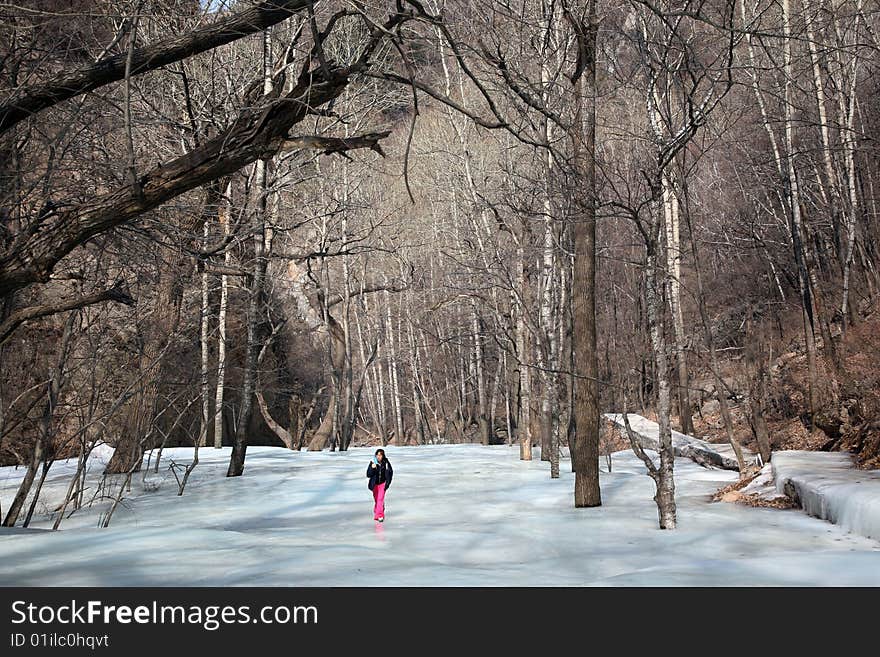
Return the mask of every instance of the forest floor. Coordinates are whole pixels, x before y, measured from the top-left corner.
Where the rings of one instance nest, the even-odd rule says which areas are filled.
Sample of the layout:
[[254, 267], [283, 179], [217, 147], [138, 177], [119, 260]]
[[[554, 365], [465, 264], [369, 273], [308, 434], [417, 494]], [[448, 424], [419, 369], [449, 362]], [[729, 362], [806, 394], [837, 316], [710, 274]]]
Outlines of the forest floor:
[[[0, 530], [0, 584], [7, 586], [337, 586], [410, 585], [414, 586], [753, 585], [880, 585], [880, 543], [792, 509], [784, 510], [712, 502], [713, 492], [737, 479], [736, 472], [704, 468], [686, 459], [676, 459], [677, 530], [659, 531], [653, 483], [631, 450], [612, 454], [612, 472], [601, 472], [602, 507], [573, 509], [570, 462], [562, 461], [560, 479], [550, 480], [547, 462], [518, 460], [518, 447], [459, 444], [386, 448], [395, 470], [384, 525], [373, 522], [365, 474], [371, 447], [343, 452], [292, 452], [281, 448], [251, 447], [243, 477], [225, 478], [230, 449], [201, 449], [200, 462], [181, 498], [168, 465], [189, 461], [192, 449], [167, 449], [158, 473], [139, 474], [107, 530], [96, 528], [109, 500], [99, 500], [65, 520], [58, 532], [38, 531], [51, 526], [53, 507], [59, 503], [75, 462], [53, 466], [31, 530]], [[0, 468], [0, 498], [6, 509], [24, 469]], [[97, 452], [88, 480], [93, 495], [109, 450]]]
[[[772, 448], [776, 450], [847, 451], [855, 455], [857, 467], [868, 469], [880, 468], [880, 309], [868, 308], [864, 312], [860, 322], [848, 331], [845, 339], [837, 343], [841, 368], [835, 375], [830, 359], [820, 355], [818, 364], [820, 380], [816, 396], [820, 402], [811, 428], [808, 409], [808, 372], [802, 329], [775, 342], [778, 355], [773, 358], [767, 392], [767, 422]], [[714, 398], [708, 398], [697, 407], [694, 417], [694, 435], [713, 443], [726, 443], [727, 439], [718, 403]], [[746, 404], [742, 396], [728, 398], [737, 440], [749, 450], [759, 451], [748, 421]], [[744, 392], [748, 389], [742, 358], [730, 358], [723, 363], [723, 375], [735, 390]], [[696, 386], [715, 390], [710, 378], [697, 379]], [[679, 429], [680, 423], [676, 416], [672, 425]], [[649, 413], [643, 413], [653, 420], [657, 419]]]

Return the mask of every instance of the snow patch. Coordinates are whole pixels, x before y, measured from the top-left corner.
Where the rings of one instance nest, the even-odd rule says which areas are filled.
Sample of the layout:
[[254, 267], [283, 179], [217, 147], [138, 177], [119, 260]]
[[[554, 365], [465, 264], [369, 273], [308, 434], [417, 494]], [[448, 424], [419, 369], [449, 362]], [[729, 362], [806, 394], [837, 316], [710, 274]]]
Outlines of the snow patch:
[[[699, 462], [704, 462], [728, 470], [739, 470], [738, 463], [732, 447], [727, 444], [714, 444], [671, 430], [673, 449], [676, 456], [691, 458]], [[656, 451], [659, 449], [659, 424], [639, 415], [628, 413], [627, 417], [631, 428], [638, 438], [642, 447]], [[603, 415], [621, 430], [622, 434], [626, 439], [626, 432], [623, 414], [608, 413]], [[743, 449], [744, 460], [751, 460], [756, 457], [747, 450]]]

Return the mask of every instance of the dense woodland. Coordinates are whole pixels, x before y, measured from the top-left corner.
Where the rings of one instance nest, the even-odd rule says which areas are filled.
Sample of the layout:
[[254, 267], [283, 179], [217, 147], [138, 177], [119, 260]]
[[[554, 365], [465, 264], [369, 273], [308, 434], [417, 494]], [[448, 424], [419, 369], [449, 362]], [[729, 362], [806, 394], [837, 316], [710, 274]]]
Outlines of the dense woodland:
[[[559, 474], [561, 450], [571, 454], [576, 506], [599, 505], [598, 458], [621, 440], [602, 432], [601, 413], [629, 410], [654, 417], [661, 428], [659, 455], [653, 457], [632, 443], [656, 482], [660, 527], [676, 527], [670, 428], [747, 448], [769, 461], [775, 448], [851, 449], [865, 466], [877, 465], [880, 442], [878, 271], [880, 5], [874, 0], [268, 0], [3, 0], [0, 11], [0, 463], [29, 469], [15, 502], [2, 510], [3, 525], [28, 524], [45, 474], [57, 458], [85, 458], [101, 442], [117, 447], [106, 473], [122, 492], [136, 473], [161, 466], [144, 452], [164, 446], [194, 445], [194, 460], [177, 472], [181, 493], [202, 449], [232, 445], [229, 476], [244, 472], [248, 444], [338, 450], [360, 445], [469, 442], [518, 444], [522, 460], [538, 445], [551, 477]], [[56, 522], [83, 504], [83, 467]], [[755, 466], [740, 456], [742, 476]]]

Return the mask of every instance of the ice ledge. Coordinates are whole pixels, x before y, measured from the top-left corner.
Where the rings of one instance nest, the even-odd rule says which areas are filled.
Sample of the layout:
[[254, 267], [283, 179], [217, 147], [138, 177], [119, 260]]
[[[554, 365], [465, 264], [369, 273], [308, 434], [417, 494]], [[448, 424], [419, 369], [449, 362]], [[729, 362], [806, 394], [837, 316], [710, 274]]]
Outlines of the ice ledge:
[[800, 451], [779, 451], [773, 453], [771, 462], [776, 490], [794, 498], [808, 514], [832, 522], [851, 532], [880, 541], [880, 471], [857, 470], [850, 454]]

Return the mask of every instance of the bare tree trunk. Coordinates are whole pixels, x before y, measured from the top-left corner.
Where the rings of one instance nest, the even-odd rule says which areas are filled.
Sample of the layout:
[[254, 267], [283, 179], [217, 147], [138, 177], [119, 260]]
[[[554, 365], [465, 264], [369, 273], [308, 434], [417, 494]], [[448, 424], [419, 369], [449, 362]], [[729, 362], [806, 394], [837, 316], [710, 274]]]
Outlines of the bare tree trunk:
[[503, 391], [505, 406], [505, 418], [507, 439], [506, 441], [508, 445], [512, 445], [514, 440], [511, 396], [510, 377], [508, 372], [507, 355], [507, 351], [502, 351], [502, 370], [505, 376], [504, 391]]
[[[207, 444], [208, 428], [210, 417], [209, 355], [209, 347], [208, 343], [209, 333], [209, 275], [207, 270], [203, 270], [201, 277], [200, 335], [201, 347], [201, 359], [200, 363], [201, 371], [201, 417], [198, 444], [203, 447]], [[204, 227], [204, 239], [207, 246], [209, 232], [209, 223], [205, 220]]]
[[427, 420], [424, 413], [423, 403], [421, 390], [422, 386], [419, 369], [419, 352], [413, 328], [412, 323], [408, 323], [408, 335], [411, 357], [411, 369], [412, 377], [411, 384], [415, 417], [417, 442], [421, 445], [425, 443], [430, 432], [426, 430]]
[[288, 432], [292, 438], [292, 443], [289, 449], [298, 450], [298, 438], [300, 434], [301, 422], [302, 400], [297, 394], [293, 394], [290, 399], [288, 405], [289, 422], [288, 425]]
[[531, 374], [529, 366], [530, 357], [528, 328], [525, 320], [527, 284], [525, 273], [525, 260], [522, 242], [524, 238], [524, 233], [517, 248], [517, 294], [516, 315], [517, 319], [516, 332], [519, 385], [520, 392], [517, 419], [517, 431], [519, 435], [520, 453], [520, 460], [532, 461], [532, 439], [529, 412], [531, 401]]
[[[294, 435], [287, 431], [278, 423], [272, 417], [261, 388], [260, 376], [257, 376], [255, 387], [255, 394], [262, 417], [268, 426], [288, 449], [294, 449], [295, 441]], [[265, 353], [277, 333], [273, 331], [273, 335], [264, 342], [257, 360], [257, 368], [262, 363]]]
[[[764, 463], [770, 462], [772, 455], [770, 438], [766, 421], [767, 369], [762, 341], [757, 354], [751, 358], [753, 367], [755, 371], [752, 386], [750, 386], [748, 403], [750, 425], [757, 443], [761, 458]], [[747, 355], [750, 356], [754, 353], [754, 349], [747, 349]]]
[[481, 325], [480, 319], [477, 313], [476, 306], [472, 306], [472, 335], [474, 347], [474, 359], [475, 365], [478, 408], [478, 425], [481, 444], [486, 445], [490, 444], [490, 436], [488, 422], [486, 391], [485, 363], [483, 349]]
[[602, 505], [599, 483], [599, 423], [598, 368], [596, 322], [596, 169], [595, 159], [596, 101], [596, 42], [597, 28], [596, 0], [588, 0], [584, 54], [589, 58], [581, 75], [575, 82], [576, 119], [572, 128], [573, 161], [580, 178], [576, 197], [577, 213], [571, 226], [574, 255], [572, 290], [573, 345], [576, 381], [575, 414], [576, 435], [570, 448], [575, 478], [574, 507], [590, 507]]
[[[383, 368], [381, 362], [381, 351], [380, 352], [380, 362], [376, 368], [377, 394], [378, 420], [379, 430], [383, 446], [388, 441], [388, 428], [385, 381], [384, 382]], [[381, 339], [379, 349], [381, 349]], [[379, 329], [377, 325], [377, 334]]]
[[[222, 448], [223, 440], [223, 413], [225, 388], [227, 336], [228, 277], [224, 272], [221, 276], [221, 294], [218, 315], [218, 357], [214, 417], [214, 447], [218, 449]], [[223, 229], [224, 238], [228, 238], [230, 234], [230, 207], [232, 186], [230, 181], [226, 186], [223, 197], [218, 208], [218, 219]], [[228, 247], [224, 253], [224, 265], [228, 268], [231, 264], [231, 251]]]
[[[558, 377], [559, 363], [557, 359], [557, 328], [554, 322], [558, 280], [554, 254], [556, 238], [555, 224], [548, 190], [545, 194], [545, 232], [544, 239], [541, 314], [542, 361], [543, 371], [543, 390], [541, 405], [542, 432], [546, 450], [542, 449], [542, 459], [550, 462], [551, 479], [559, 477], [558, 411]], [[548, 162], [548, 176], [550, 167]]]
[[[558, 235], [558, 223], [553, 201], [554, 160], [552, 151], [548, 150], [543, 159], [543, 182], [541, 186], [544, 217], [544, 232], [541, 279], [540, 326], [540, 347], [538, 351], [542, 373], [543, 386], [541, 404], [542, 460], [549, 461], [551, 478], [559, 478], [558, 411], [558, 397], [559, 363], [556, 359], [556, 327], [554, 323], [558, 278], [555, 260], [555, 253]], [[546, 31], [545, 48], [551, 48], [561, 41], [556, 9], [552, 3], [542, 3], [542, 13], [546, 21]], [[551, 64], [547, 56], [541, 59], [541, 75], [542, 103], [548, 104], [552, 77]], [[545, 118], [543, 122], [543, 137], [548, 144], [553, 142], [553, 123]], [[554, 65], [563, 63], [557, 60]]]
[[491, 444], [497, 441], [496, 426], [497, 419], [496, 411], [498, 404], [498, 400], [501, 390], [501, 384], [503, 376], [503, 371], [501, 362], [499, 358], [492, 381], [491, 393], [488, 400], [488, 418], [489, 442]]
[[297, 451], [301, 450], [305, 444], [305, 435], [309, 425], [312, 416], [317, 405], [318, 399], [326, 387], [321, 387], [312, 398], [308, 408], [300, 424], [300, 430], [296, 446]]
[[[247, 448], [247, 436], [253, 411], [253, 402], [257, 376], [257, 359], [260, 348], [259, 341], [259, 330], [260, 312], [267, 264], [266, 251], [266, 229], [269, 191], [266, 160], [258, 159], [255, 164], [256, 170], [255, 180], [260, 194], [255, 220], [253, 240], [254, 256], [247, 317], [247, 342], [242, 387], [241, 411], [238, 420], [227, 477], [242, 476]], [[272, 91], [271, 31], [267, 29], [263, 34], [263, 90], [266, 95]]]
[[42, 488], [49, 470], [54, 462], [54, 460], [50, 458], [45, 458], [43, 464], [39, 481], [33, 495], [31, 503], [22, 526], [26, 528], [29, 526], [31, 520], [37, 505]]
[[[851, 275], [856, 237], [856, 227], [858, 211], [857, 186], [854, 155], [855, 147], [854, 118], [855, 114], [856, 86], [858, 62], [858, 57], [853, 56], [849, 95], [848, 109], [845, 116], [846, 126], [846, 137], [844, 141], [845, 167], [847, 175], [847, 185], [849, 193], [848, 205], [846, 209], [846, 249], [843, 273], [843, 287], [841, 309], [841, 343], [845, 340], [848, 321], [853, 322], [856, 317], [854, 306], [849, 300]], [[845, 101], [841, 96], [841, 106]], [[859, 2], [859, 12], [861, 9], [861, 2]]]
[[[366, 372], [365, 377], [366, 393], [366, 397], [364, 405], [364, 410], [371, 418], [376, 427], [379, 428], [378, 415], [378, 397], [375, 382], [375, 374], [370, 372]], [[354, 316], [357, 335], [358, 351], [360, 358], [362, 364], [366, 362], [366, 356], [364, 340], [364, 334], [360, 318], [361, 313], [355, 312]], [[363, 286], [366, 275], [366, 260], [364, 263], [364, 271], [361, 283], [361, 291], [363, 294]], [[379, 432], [381, 435], [381, 428]]]
[[400, 388], [398, 378], [397, 352], [395, 346], [393, 326], [390, 303], [386, 293], [386, 333], [388, 345], [389, 360], [388, 364], [389, 372], [389, 381], [391, 388], [392, 405], [395, 422], [396, 444], [401, 446], [405, 444], [404, 430], [400, 396]]
[[[77, 469], [74, 475], [71, 479], [63, 502], [57, 513], [52, 529], [57, 530], [62, 522], [66, 510], [70, 502], [78, 498], [81, 491], [88, 458], [92, 448], [87, 448], [86, 438], [82, 438], [81, 447], [77, 462]], [[78, 504], [75, 502], [74, 509], [78, 508]]]
[[[343, 336], [343, 367], [338, 373], [341, 389], [338, 398], [340, 405], [340, 416], [338, 420], [338, 431], [340, 452], [346, 450], [354, 430], [354, 424], [356, 420], [356, 411], [354, 397], [352, 333], [350, 324], [351, 310], [351, 277], [349, 256], [342, 255], [342, 281], [343, 293], [341, 325]], [[342, 198], [343, 206], [347, 207], [349, 199], [349, 175], [348, 160], [342, 162], [343, 181]], [[344, 248], [349, 242], [348, 220], [348, 212], [342, 212], [341, 239]], [[346, 125], [345, 132], [348, 137], [348, 126]], [[347, 89], [344, 97], [349, 98]]]
[[684, 323], [681, 302], [681, 251], [679, 229], [679, 204], [674, 175], [668, 170], [663, 177], [663, 202], [667, 244], [667, 266], [670, 275], [669, 284], [669, 301], [673, 322], [673, 329], [677, 378], [677, 394], [680, 423], [682, 434], [693, 435], [693, 426], [690, 406], [688, 372], [685, 345]]
[[[652, 347], [656, 361], [658, 390], [657, 399], [657, 408], [659, 432], [658, 440], [660, 461], [656, 481], [657, 488], [655, 496], [659, 515], [659, 524], [661, 529], [674, 529], [676, 525], [676, 511], [674, 477], [674, 454], [672, 446], [670, 419], [670, 389], [667, 351], [660, 294], [663, 276], [656, 253], [656, 246], [659, 241], [658, 231], [651, 230], [655, 241], [653, 245], [649, 244], [646, 262], [646, 303]], [[659, 218], [652, 218], [659, 226]]]
[[[332, 433], [336, 424], [336, 415], [338, 406], [336, 381], [336, 377], [331, 375], [330, 392], [327, 411], [319, 427], [313, 436], [308, 448], [309, 451], [321, 451], [329, 444]], [[344, 341], [342, 328], [331, 314], [327, 313], [327, 322], [331, 365], [332, 369], [338, 372], [343, 367], [344, 351]]]

